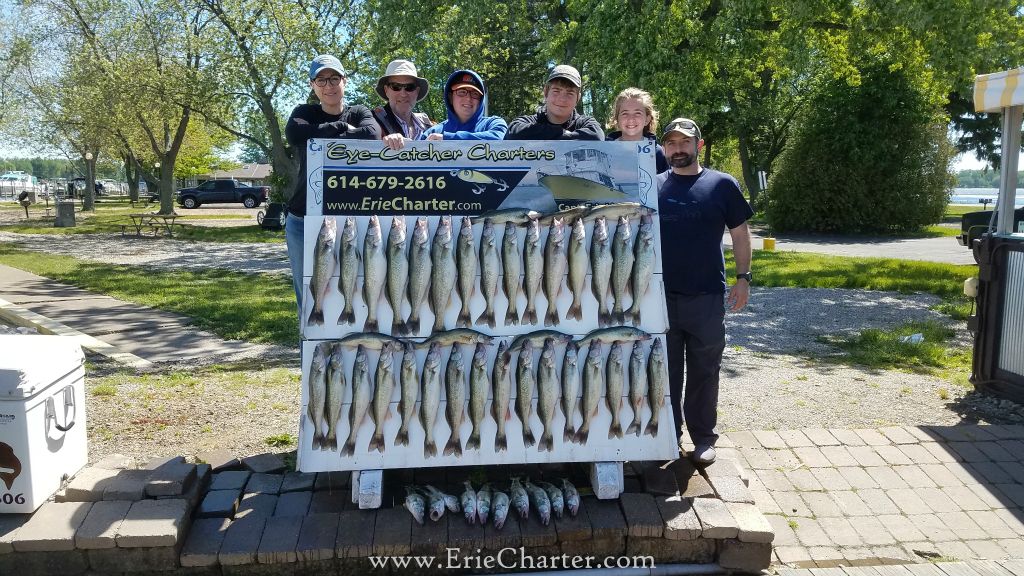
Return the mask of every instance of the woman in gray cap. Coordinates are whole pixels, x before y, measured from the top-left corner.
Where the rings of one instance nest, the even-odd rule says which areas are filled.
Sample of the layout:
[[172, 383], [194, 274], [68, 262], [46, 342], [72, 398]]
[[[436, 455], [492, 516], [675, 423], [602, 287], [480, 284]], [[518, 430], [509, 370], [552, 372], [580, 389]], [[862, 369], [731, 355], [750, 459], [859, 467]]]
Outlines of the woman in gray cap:
[[429, 85], [426, 79], [418, 76], [416, 66], [411, 61], [398, 59], [389, 62], [384, 75], [379, 78], [376, 84], [376, 92], [388, 103], [373, 110], [373, 116], [380, 127], [384, 143], [393, 149], [400, 149], [406, 140], [417, 140], [424, 130], [430, 127], [433, 123], [425, 113], [412, 112], [417, 103], [425, 98], [429, 90]]

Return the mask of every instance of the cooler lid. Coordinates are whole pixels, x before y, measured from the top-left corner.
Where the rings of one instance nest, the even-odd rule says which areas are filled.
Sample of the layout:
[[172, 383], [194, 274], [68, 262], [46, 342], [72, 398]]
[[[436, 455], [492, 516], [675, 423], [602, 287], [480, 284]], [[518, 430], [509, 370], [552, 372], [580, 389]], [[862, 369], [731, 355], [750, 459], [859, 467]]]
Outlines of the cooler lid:
[[84, 363], [84, 356], [81, 347], [75, 339], [62, 336], [48, 335], [0, 335], [0, 401], [26, 399], [38, 393], [78, 368]]

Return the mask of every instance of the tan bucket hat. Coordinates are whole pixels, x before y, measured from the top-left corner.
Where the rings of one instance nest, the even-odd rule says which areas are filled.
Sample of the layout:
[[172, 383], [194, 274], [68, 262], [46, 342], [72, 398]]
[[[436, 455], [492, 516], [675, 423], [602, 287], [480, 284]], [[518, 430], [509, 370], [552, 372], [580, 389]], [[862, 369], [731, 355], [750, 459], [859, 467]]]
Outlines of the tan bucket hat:
[[407, 60], [398, 59], [390, 62], [387, 67], [384, 75], [379, 78], [376, 84], [376, 93], [383, 99], [387, 99], [384, 89], [384, 85], [389, 77], [398, 76], [411, 76], [415, 78], [418, 88], [417, 103], [425, 98], [429, 90], [429, 83], [425, 78], [419, 77], [415, 66], [412, 62]]

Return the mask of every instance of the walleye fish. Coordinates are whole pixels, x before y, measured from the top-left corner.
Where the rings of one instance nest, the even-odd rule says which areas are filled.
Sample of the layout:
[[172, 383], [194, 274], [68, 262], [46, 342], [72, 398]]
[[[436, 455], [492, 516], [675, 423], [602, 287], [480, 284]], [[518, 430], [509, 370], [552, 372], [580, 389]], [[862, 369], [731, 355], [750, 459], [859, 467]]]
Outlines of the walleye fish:
[[644, 346], [642, 341], [635, 341], [629, 363], [629, 399], [633, 414], [632, 422], [626, 430], [626, 434], [634, 434], [639, 437], [641, 433], [641, 424], [642, 410], [648, 391], [648, 386], [644, 360]]
[[464, 216], [462, 222], [456, 248], [456, 264], [458, 272], [458, 291], [461, 301], [461, 308], [456, 322], [457, 327], [468, 327], [472, 321], [470, 307], [476, 281], [477, 257], [473, 236], [473, 225], [470, 217]]
[[404, 506], [410, 513], [416, 522], [422, 526], [424, 523], [424, 516], [426, 508], [426, 499], [412, 487], [407, 486], [405, 487], [407, 495], [404, 502]]
[[541, 247], [540, 227], [536, 220], [532, 220], [528, 225], [524, 248], [524, 288], [527, 300], [522, 319], [522, 323], [537, 324], [536, 298], [541, 286], [544, 270], [544, 264], [543, 251]]
[[493, 399], [491, 409], [493, 417], [497, 425], [497, 430], [495, 440], [495, 452], [501, 452], [507, 450], [506, 422], [511, 416], [509, 407], [510, 403], [511, 383], [509, 366], [511, 361], [511, 356], [506, 343], [503, 339], [499, 345], [492, 369]]
[[487, 325], [491, 328], [495, 327], [494, 297], [496, 293], [500, 266], [496, 236], [493, 222], [487, 218], [484, 222], [479, 250], [480, 270], [480, 288], [485, 301], [485, 309], [475, 321], [475, 325]]
[[569, 510], [571, 516], [574, 517], [577, 515], [580, 503], [580, 498], [577, 490], [573, 484], [567, 479], [564, 478], [561, 480], [562, 486], [561, 486], [566, 508]]
[[400, 394], [399, 411], [401, 418], [401, 425], [395, 440], [395, 446], [409, 446], [409, 426], [415, 418], [415, 407], [419, 389], [415, 348], [411, 342], [405, 342], [403, 356], [400, 371]]
[[555, 330], [543, 329], [520, 335], [514, 338], [509, 348], [509, 352], [517, 352], [524, 344], [528, 342], [533, 346], [540, 346], [547, 339], [553, 339], [556, 344], [565, 344], [573, 340], [572, 334], [566, 334]]
[[634, 341], [644, 341], [649, 340], [653, 337], [650, 333], [634, 327], [620, 326], [601, 328], [593, 330], [581, 339], [577, 341], [578, 346], [582, 346], [593, 341], [599, 341], [603, 343]]
[[586, 444], [589, 436], [589, 429], [592, 419], [597, 415], [599, 403], [604, 387], [602, 368], [602, 361], [601, 342], [597, 340], [590, 343], [583, 371], [582, 381], [583, 385], [582, 404], [581, 410], [582, 414], [582, 422], [576, 433], [576, 442], [582, 445]]
[[445, 494], [430, 485], [426, 485], [422, 490], [427, 499], [429, 508], [429, 516], [432, 521], [439, 521], [444, 514], [446, 509], [446, 501]]
[[339, 422], [341, 417], [342, 403], [346, 382], [344, 371], [342, 350], [340, 346], [335, 343], [332, 347], [328, 364], [325, 408], [328, 432], [324, 441], [321, 445], [322, 450], [328, 449], [335, 452], [338, 447], [337, 435]]
[[555, 517], [561, 519], [564, 514], [564, 496], [559, 488], [548, 482], [537, 482], [537, 486], [544, 490], [550, 500], [551, 510]]
[[510, 500], [508, 495], [500, 491], [494, 491], [492, 499], [493, 517], [494, 526], [499, 530], [503, 529], [510, 507]]
[[313, 254], [313, 266], [312, 275], [309, 286], [312, 296], [313, 307], [307, 321], [307, 325], [324, 325], [323, 305], [336, 264], [335, 246], [337, 233], [336, 222], [333, 217], [325, 217], [319, 232]]
[[583, 219], [578, 217], [573, 225], [567, 251], [568, 286], [573, 298], [572, 302], [566, 317], [582, 321], [582, 297], [589, 263], [586, 245], [586, 231]]
[[492, 491], [489, 483], [485, 483], [477, 493], [476, 495], [477, 501], [477, 515], [480, 525], [483, 526], [487, 523], [491, 508], [492, 496]]
[[344, 307], [338, 319], [337, 324], [355, 324], [354, 303], [359, 266], [359, 252], [357, 248], [357, 225], [354, 217], [347, 217], [341, 235], [339, 250], [339, 262], [340, 268], [339, 273], [338, 288], [345, 300]]
[[369, 350], [380, 350], [387, 346], [393, 346], [401, 347], [403, 342], [392, 336], [374, 332], [367, 333], [363, 332], [354, 332], [337, 341], [338, 346], [351, 347], [356, 347], [361, 346]]
[[393, 369], [393, 353], [397, 349], [390, 345], [386, 345], [380, 352], [375, 377], [376, 384], [371, 405], [371, 417], [375, 425], [375, 431], [370, 441], [368, 451], [376, 450], [381, 453], [385, 451], [384, 430], [386, 421], [390, 416], [390, 403], [395, 383]]
[[544, 322], [545, 326], [559, 325], [560, 320], [557, 308], [557, 299], [561, 291], [566, 265], [566, 258], [564, 224], [562, 219], [556, 218], [551, 223], [544, 251], [544, 266], [543, 287], [547, 303], [547, 309]]
[[633, 267], [634, 257], [632, 249], [632, 235], [629, 220], [624, 216], [620, 216], [612, 244], [613, 266], [612, 264], [611, 284], [613, 299], [612, 320], [620, 325], [626, 320], [623, 311], [625, 296], [629, 288], [629, 282]]
[[512, 477], [510, 487], [510, 497], [511, 503], [522, 519], [527, 519], [529, 515], [529, 508], [530, 504], [528, 494], [517, 477]]
[[352, 384], [352, 401], [349, 414], [350, 430], [348, 438], [341, 451], [341, 456], [350, 456], [354, 454], [355, 444], [359, 429], [366, 415], [370, 401], [371, 391], [367, 354], [363, 346], [358, 347], [353, 367]]
[[393, 312], [391, 335], [403, 335], [408, 334], [402, 313], [402, 304], [406, 294], [409, 269], [409, 262], [406, 254], [407, 236], [406, 224], [404, 218], [395, 215], [388, 238], [387, 255], [386, 297]]
[[445, 329], [444, 318], [451, 300], [451, 295], [456, 279], [456, 264], [454, 258], [451, 216], [444, 216], [440, 219], [431, 248], [431, 260], [432, 264], [429, 300], [430, 307], [435, 316], [432, 332], [440, 332]]
[[445, 381], [446, 389], [446, 418], [450, 428], [450, 435], [443, 452], [444, 455], [453, 455], [461, 457], [463, 448], [460, 433], [461, 425], [464, 417], [466, 396], [465, 387], [465, 370], [460, 345], [456, 343], [452, 347], [446, 369]]
[[363, 266], [364, 270], [363, 285], [363, 296], [368, 309], [363, 331], [378, 331], [377, 311], [381, 294], [385, 283], [388, 266], [380, 223], [376, 215], [371, 215], [369, 221], [363, 244]]
[[507, 208], [509, 209], [493, 210], [487, 211], [473, 219], [475, 223], [490, 219], [495, 225], [506, 224], [511, 224], [515, 226], [521, 226], [527, 224], [530, 220], [539, 218], [541, 214], [535, 211], [522, 208]]
[[607, 438], [622, 438], [623, 433], [620, 421], [620, 416], [624, 383], [624, 369], [620, 342], [613, 342], [606, 363], [606, 403], [611, 413], [611, 422]]
[[430, 287], [431, 277], [431, 249], [429, 241], [427, 218], [421, 217], [416, 220], [409, 251], [409, 264], [408, 297], [412, 308], [406, 322], [407, 334], [420, 334], [420, 313]]
[[486, 344], [478, 344], [471, 362], [470, 379], [469, 416], [472, 426], [472, 431], [466, 445], [466, 449], [479, 449], [481, 441], [481, 426], [486, 414], [486, 405], [490, 384], [487, 372], [487, 355]]
[[528, 342], [522, 347], [519, 357], [516, 376], [517, 384], [516, 412], [522, 424], [522, 432], [525, 447], [531, 447], [536, 443], [530, 424], [530, 418], [532, 411], [532, 400], [534, 385], [533, 360], [533, 346]]
[[601, 217], [616, 219], [623, 217], [630, 219], [639, 216], [649, 216], [655, 213], [655, 210], [636, 202], [622, 202], [618, 203], [592, 205], [586, 215], [586, 219], [595, 219]]
[[552, 424], [558, 401], [560, 384], [555, 366], [554, 347], [554, 340], [549, 338], [545, 341], [538, 367], [537, 381], [538, 389], [538, 400], [537, 411], [543, 426], [543, 431], [538, 447], [538, 451], [553, 451], [553, 437]]
[[[669, 378], [667, 363], [661, 339], [656, 339], [652, 345], [647, 365], [648, 375], [648, 399], [652, 414], [644, 433], [653, 437], [658, 433], [660, 411], [664, 404], [664, 395], [668, 388]], [[679, 430], [674, 432], [678, 436]]]
[[539, 220], [542, 225], [549, 225], [554, 219], [559, 218], [565, 222], [569, 222], [579, 218], [584, 215], [590, 210], [590, 206], [586, 204], [579, 204], [579, 205], [569, 208], [561, 210], [557, 212], [545, 215], [539, 218]]
[[551, 514], [551, 502], [546, 492], [526, 479], [523, 484], [527, 492], [530, 504], [537, 512], [543, 526], [547, 526], [550, 522]]
[[507, 300], [507, 306], [504, 326], [518, 325], [520, 321], [517, 301], [521, 283], [520, 272], [520, 256], [515, 223], [507, 222], [502, 242], [503, 291]]
[[481, 344], [490, 345], [493, 341], [495, 337], [490, 336], [469, 328], [457, 328], [455, 329], [436, 333], [418, 345], [419, 349], [436, 343], [444, 347], [454, 344], [470, 345], [475, 344]]
[[438, 455], [434, 439], [434, 430], [440, 399], [441, 388], [440, 383], [440, 365], [441, 357], [439, 345], [435, 343], [431, 345], [426, 357], [421, 377], [421, 390], [420, 419], [425, 432], [424, 445], [424, 459]]
[[566, 346], [562, 367], [561, 379], [562, 385], [562, 410], [565, 417], [565, 422], [563, 432], [563, 443], [575, 442], [575, 415], [577, 410], [579, 386], [578, 357], [578, 348], [576, 342], [569, 342]]
[[326, 380], [330, 350], [330, 343], [325, 341], [319, 343], [314, 350], [308, 383], [308, 395], [307, 414], [313, 427], [312, 441], [311, 445], [313, 450], [320, 450], [324, 442], [323, 428], [324, 420], [326, 388]]
[[468, 480], [464, 482], [465, 490], [461, 496], [460, 500], [463, 514], [467, 522], [471, 525], [475, 524], [477, 516], [477, 507], [478, 505], [476, 492], [471, 484]]
[[655, 255], [653, 225], [652, 215], [642, 215], [633, 248], [634, 258], [633, 268], [631, 276], [631, 288], [633, 301], [629, 310], [625, 312], [625, 316], [631, 318], [634, 325], [639, 325], [641, 321], [641, 305], [642, 299], [648, 289], [654, 268]]
[[590, 247], [590, 262], [592, 273], [591, 284], [592, 292], [598, 302], [598, 314], [599, 326], [608, 326], [611, 322], [611, 313], [607, 306], [607, 297], [609, 290], [613, 260], [611, 252], [611, 243], [608, 235], [605, 217], [600, 217], [595, 220]]

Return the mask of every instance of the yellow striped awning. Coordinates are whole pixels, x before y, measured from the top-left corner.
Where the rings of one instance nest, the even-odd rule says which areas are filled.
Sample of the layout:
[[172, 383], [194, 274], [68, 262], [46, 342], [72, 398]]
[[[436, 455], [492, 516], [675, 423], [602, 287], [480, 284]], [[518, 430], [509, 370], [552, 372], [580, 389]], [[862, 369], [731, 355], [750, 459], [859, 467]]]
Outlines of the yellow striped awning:
[[976, 112], [998, 112], [1007, 107], [1024, 105], [1024, 67], [989, 74], [977, 75], [974, 88], [974, 100]]

